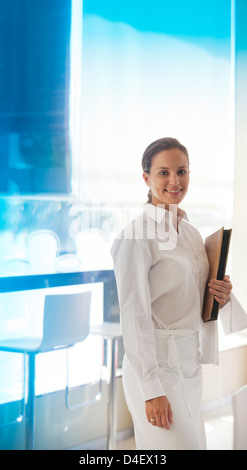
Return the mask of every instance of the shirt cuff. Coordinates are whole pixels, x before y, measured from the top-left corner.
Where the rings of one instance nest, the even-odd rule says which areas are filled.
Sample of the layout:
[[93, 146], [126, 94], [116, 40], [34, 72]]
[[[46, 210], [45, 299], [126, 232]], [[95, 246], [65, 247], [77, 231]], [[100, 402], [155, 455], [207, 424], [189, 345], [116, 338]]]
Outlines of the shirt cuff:
[[160, 396], [164, 396], [166, 395], [164, 391], [163, 386], [160, 379], [158, 378], [154, 378], [156, 379], [147, 380], [140, 382], [140, 384], [142, 395], [144, 399], [144, 401], [152, 399]]
[[230, 302], [223, 306], [220, 312], [220, 317], [224, 332], [226, 335], [239, 332], [247, 328], [247, 316], [245, 311], [232, 292], [230, 295]]

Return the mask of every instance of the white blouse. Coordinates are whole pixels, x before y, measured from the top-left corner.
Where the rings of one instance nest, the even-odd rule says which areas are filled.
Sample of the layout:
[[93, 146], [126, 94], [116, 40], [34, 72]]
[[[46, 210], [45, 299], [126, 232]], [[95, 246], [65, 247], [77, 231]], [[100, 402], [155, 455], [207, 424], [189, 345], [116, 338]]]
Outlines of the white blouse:
[[203, 298], [209, 271], [208, 260], [201, 235], [184, 217], [179, 222], [177, 233], [169, 218], [172, 214], [162, 208], [146, 203], [143, 213], [127, 226], [114, 241], [111, 251], [117, 285], [120, 310], [120, 315], [125, 352], [139, 380], [144, 400], [165, 394], [159, 376], [159, 369], [156, 358], [156, 349], [154, 333], [154, 329], [184, 329], [198, 331], [202, 331], [206, 328], [206, 342], [211, 350], [212, 338], [216, 344], [217, 322], [203, 324], [201, 316]]

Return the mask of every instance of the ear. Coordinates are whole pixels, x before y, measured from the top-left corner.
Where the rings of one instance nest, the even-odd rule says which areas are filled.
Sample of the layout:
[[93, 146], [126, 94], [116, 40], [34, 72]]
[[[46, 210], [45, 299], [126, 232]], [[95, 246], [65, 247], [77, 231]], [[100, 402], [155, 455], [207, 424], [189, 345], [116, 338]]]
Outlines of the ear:
[[145, 172], [143, 172], [143, 177], [144, 181], [147, 186], [150, 186], [149, 178], [149, 174]]

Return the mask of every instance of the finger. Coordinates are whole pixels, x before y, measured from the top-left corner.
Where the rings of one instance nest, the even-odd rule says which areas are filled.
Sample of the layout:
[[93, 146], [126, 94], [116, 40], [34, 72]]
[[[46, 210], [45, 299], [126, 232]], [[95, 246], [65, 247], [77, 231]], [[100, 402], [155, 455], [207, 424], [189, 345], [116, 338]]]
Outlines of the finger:
[[169, 417], [166, 416], [162, 417], [161, 427], [167, 429], [167, 430], [170, 429], [169, 420], [168, 422], [168, 418]]
[[230, 296], [226, 296], [225, 298], [220, 297], [216, 295], [214, 295], [214, 298], [216, 302], [217, 302], [221, 305], [223, 305], [228, 301], [229, 297]]
[[208, 285], [208, 287], [216, 290], [219, 291], [223, 292], [227, 294], [230, 294], [232, 290], [232, 284], [229, 282], [220, 281], [216, 282], [210, 282]]
[[152, 420], [155, 418], [146, 410], [146, 414], [148, 422], [151, 424], [154, 422]]
[[227, 282], [229, 287], [228, 287], [230, 290], [231, 291], [233, 287], [232, 283], [230, 279], [230, 276], [228, 275], [227, 274], [224, 278], [225, 282]]
[[158, 416], [155, 418], [156, 420], [154, 424], [159, 427], [163, 427], [162, 420], [161, 416]]
[[210, 288], [209, 286], [209, 292], [213, 294], [214, 295], [218, 295], [219, 297], [223, 297], [225, 295], [227, 298], [231, 293], [231, 289], [226, 289], [222, 287], [216, 287], [216, 288], [211, 286]]
[[208, 284], [209, 286], [220, 287], [228, 289], [231, 288], [232, 285], [230, 281], [222, 280], [218, 280], [215, 279], [211, 280]]
[[215, 291], [224, 293], [228, 295], [231, 291], [232, 287], [231, 283], [222, 283], [224, 281], [218, 281], [221, 282], [221, 283], [211, 282], [208, 284], [209, 288], [215, 290]]
[[226, 294], [222, 293], [218, 291], [214, 291], [213, 289], [209, 289], [209, 290], [214, 297], [217, 302], [221, 304], [225, 304], [228, 300], [230, 297], [230, 291]]
[[159, 417], [155, 418], [150, 418], [149, 423], [150, 421], [150, 424], [154, 426], [163, 427], [161, 418]]
[[223, 283], [227, 282], [228, 283], [232, 281], [230, 281], [230, 277], [229, 275], [225, 275], [223, 279], [219, 279], [215, 278], [210, 279], [210, 282]]
[[216, 301], [220, 304], [225, 304], [226, 300], [227, 299], [223, 299], [219, 297], [216, 296], [214, 297]]
[[170, 423], [173, 423], [173, 415], [170, 403], [169, 402], [168, 413], [168, 419]]
[[162, 415], [161, 418], [161, 427], [162, 427], [166, 429], [170, 429], [169, 415], [168, 406], [167, 409]]
[[210, 288], [209, 291], [212, 295], [219, 297], [220, 299], [224, 299], [225, 300], [227, 296], [227, 291], [222, 291]]

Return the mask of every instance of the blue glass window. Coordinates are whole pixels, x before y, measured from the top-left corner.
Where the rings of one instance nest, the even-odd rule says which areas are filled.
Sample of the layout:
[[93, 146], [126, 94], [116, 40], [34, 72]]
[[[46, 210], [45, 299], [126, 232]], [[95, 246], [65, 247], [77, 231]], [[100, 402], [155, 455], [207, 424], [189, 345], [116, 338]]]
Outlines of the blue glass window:
[[71, 0], [54, 0], [50, 1], [38, 0], [9, 0], [0, 2], [0, 157], [1, 161], [0, 184], [0, 194], [68, 193], [71, 189], [71, 165], [69, 139], [69, 79], [71, 7]]

